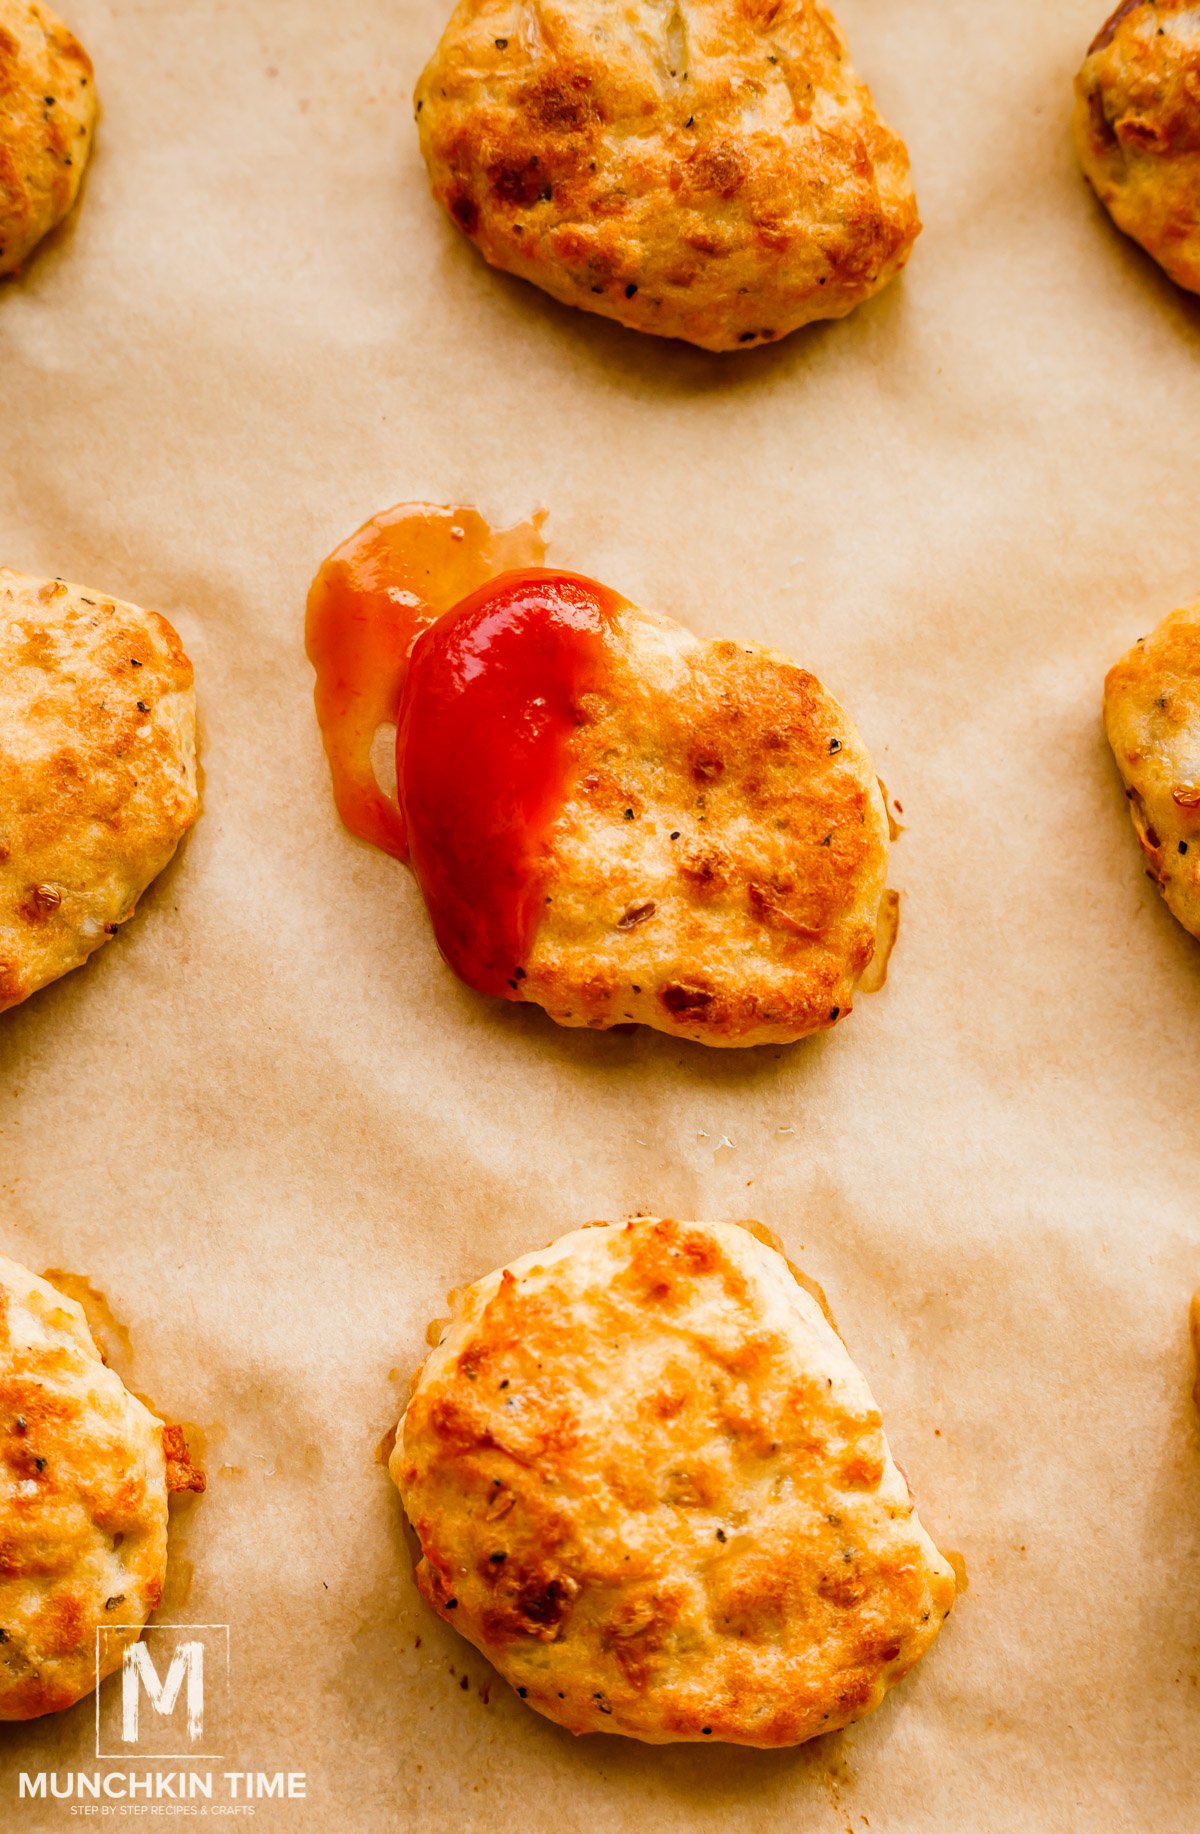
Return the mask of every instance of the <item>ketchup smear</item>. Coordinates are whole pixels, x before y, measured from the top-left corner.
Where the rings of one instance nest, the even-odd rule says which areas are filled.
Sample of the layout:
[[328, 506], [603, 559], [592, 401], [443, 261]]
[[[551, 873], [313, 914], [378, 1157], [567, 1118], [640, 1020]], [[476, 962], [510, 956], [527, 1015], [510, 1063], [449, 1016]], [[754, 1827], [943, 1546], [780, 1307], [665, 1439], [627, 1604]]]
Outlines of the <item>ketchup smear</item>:
[[545, 551], [538, 519], [496, 532], [475, 509], [403, 503], [369, 520], [323, 562], [309, 591], [305, 645], [316, 672], [316, 711], [332, 773], [335, 801], [341, 818], [350, 831], [399, 858], [408, 858], [403, 822], [396, 804], [378, 784], [371, 754], [379, 728], [395, 721], [410, 649], [419, 631], [497, 573], [516, 567], [540, 565]]
[[[541, 904], [547, 832], [566, 798], [570, 740], [581, 720], [580, 699], [603, 684], [607, 671], [606, 635], [624, 601], [595, 581], [529, 564], [545, 552], [536, 524], [495, 534], [475, 511], [409, 505], [374, 518], [323, 563], [309, 595], [307, 645], [317, 673], [316, 704], [340, 815], [350, 830], [413, 865], [443, 955], [461, 979], [485, 994], [516, 998]], [[371, 754], [380, 725], [396, 722], [397, 803], [378, 784]]]
[[606, 670], [605, 634], [621, 602], [612, 592], [580, 576], [541, 569], [509, 572], [476, 592], [416, 639], [401, 700], [397, 741], [398, 792], [408, 832], [411, 859], [443, 954], [456, 973], [482, 993], [516, 995], [541, 904], [546, 834], [566, 797], [570, 737], [581, 722], [580, 698], [601, 684]]

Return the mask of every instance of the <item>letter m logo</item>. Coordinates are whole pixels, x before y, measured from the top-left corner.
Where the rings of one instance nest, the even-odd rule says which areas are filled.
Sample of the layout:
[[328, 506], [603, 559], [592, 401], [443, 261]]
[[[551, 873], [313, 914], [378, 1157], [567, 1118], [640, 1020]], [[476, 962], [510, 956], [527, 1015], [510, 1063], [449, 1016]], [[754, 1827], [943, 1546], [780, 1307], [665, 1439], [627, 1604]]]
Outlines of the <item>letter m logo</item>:
[[136, 1746], [139, 1740], [141, 1694], [143, 1689], [155, 1712], [165, 1718], [171, 1717], [186, 1683], [187, 1738], [193, 1745], [202, 1738], [204, 1706], [204, 1644], [200, 1641], [181, 1642], [175, 1648], [165, 1678], [160, 1679], [147, 1645], [140, 1641], [126, 1647], [122, 1665], [122, 1740]]
[[97, 1675], [113, 1667], [119, 1653], [119, 1674], [96, 1690], [97, 1758], [129, 1757], [135, 1751], [143, 1758], [220, 1758], [229, 1729], [229, 1628], [223, 1625], [151, 1624], [144, 1629], [140, 1640], [126, 1641], [133, 1626], [115, 1625], [97, 1629]]

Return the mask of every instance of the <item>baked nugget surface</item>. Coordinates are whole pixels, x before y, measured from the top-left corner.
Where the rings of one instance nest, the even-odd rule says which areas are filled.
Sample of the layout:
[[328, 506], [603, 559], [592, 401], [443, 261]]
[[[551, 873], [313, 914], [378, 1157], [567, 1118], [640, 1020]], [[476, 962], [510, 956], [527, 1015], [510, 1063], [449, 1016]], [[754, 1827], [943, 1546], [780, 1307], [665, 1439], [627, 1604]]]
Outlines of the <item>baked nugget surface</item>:
[[69, 212], [76, 199], [90, 152], [97, 108], [91, 62], [84, 49], [58, 16], [38, 0], [0, 0], [0, 277], [17, 270], [37, 243]]
[[25, 1720], [72, 1706], [120, 1663], [124, 1645], [134, 1641], [161, 1597], [167, 1561], [167, 1471], [162, 1425], [103, 1363], [79, 1305], [12, 1260], [0, 1255], [0, 1638], [0, 1720]]
[[1141, 244], [1180, 286], [1200, 292], [1200, 9], [1195, 0], [1124, 0], [1097, 35], [1076, 80], [1075, 136], [1083, 170], [1119, 228]]
[[160, 615], [62, 581], [34, 579], [0, 567], [0, 1011], [83, 962], [131, 914], [138, 897], [170, 858], [197, 813], [193, 671], [174, 630]]
[[490, 263], [533, 282], [560, 300], [646, 331], [720, 351], [772, 340], [815, 319], [841, 317], [883, 286], [904, 264], [920, 227], [904, 143], [877, 117], [869, 90], [854, 71], [841, 30], [828, 10], [810, 0], [704, 0], [684, 8], [600, 0], [461, 0], [416, 90], [417, 121], [434, 194]]
[[606, 690], [591, 697], [572, 745], [572, 791], [549, 836], [544, 902], [519, 992], [564, 1025], [608, 1026], [630, 1020], [713, 1046], [787, 1042], [835, 1023], [851, 1010], [855, 985], [872, 957], [888, 862], [888, 816], [870, 758], [848, 715], [814, 675], [768, 647], [725, 639], [705, 640], [665, 617], [630, 605], [623, 606]]
[[1147, 639], [1141, 639], [1107, 674], [1104, 691], [1105, 728], [1125, 785], [1133, 824], [1147, 861], [1149, 875], [1158, 885], [1171, 912], [1194, 935], [1200, 937], [1200, 605], [1200, 600], [1167, 616]]
[[574, 1732], [615, 1731], [653, 1743], [709, 1738], [762, 1747], [792, 1745], [868, 1713], [931, 1645], [956, 1596], [954, 1575], [921, 1526], [866, 1384], [825, 1315], [779, 1254], [743, 1227], [641, 1219], [579, 1230], [456, 1294], [453, 1315], [416, 1381], [389, 1466], [420, 1544], [417, 1585], [435, 1610], [483, 1652], [532, 1707]]

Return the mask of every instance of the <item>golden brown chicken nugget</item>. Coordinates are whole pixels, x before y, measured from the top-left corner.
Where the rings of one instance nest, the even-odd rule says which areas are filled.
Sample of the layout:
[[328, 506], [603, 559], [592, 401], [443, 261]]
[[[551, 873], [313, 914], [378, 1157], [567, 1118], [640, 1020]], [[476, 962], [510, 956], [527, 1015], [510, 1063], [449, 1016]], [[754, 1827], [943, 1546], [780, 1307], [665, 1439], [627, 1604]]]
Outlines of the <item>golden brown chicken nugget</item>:
[[955, 1576], [922, 1527], [866, 1384], [821, 1308], [777, 1252], [743, 1226], [643, 1219], [581, 1229], [481, 1280], [452, 1298], [453, 1314], [415, 1383], [389, 1466], [420, 1544], [417, 1584], [434, 1609], [488, 1657], [530, 1706], [574, 1732], [615, 1731], [649, 1742], [714, 1739], [763, 1747], [790, 1745], [843, 1726], [874, 1708], [932, 1644], [955, 1599]]
[[834, 1024], [851, 1010], [855, 986], [872, 958], [888, 867], [888, 823], [880, 787], [864, 744], [844, 709], [812, 674], [766, 646], [726, 639], [705, 640], [666, 617], [624, 604], [606, 692], [593, 697], [572, 744], [572, 793], [550, 832], [543, 903], [518, 997], [541, 1004], [560, 1025], [603, 1027], [632, 1020], [709, 1045], [743, 1046], [788, 1041]]
[[64, 581], [34, 579], [0, 567], [0, 1011], [82, 963], [130, 916], [141, 893], [167, 863], [197, 814], [193, 672], [174, 629], [159, 615]]
[[632, 1022], [713, 1046], [748, 1046], [792, 1041], [842, 1020], [874, 952], [885, 893], [889, 828], [882, 794], [864, 746], [844, 710], [813, 675], [774, 650], [743, 641], [703, 638], [581, 576], [538, 569], [501, 575], [421, 632], [412, 650], [399, 713], [398, 786], [412, 862], [442, 953], [467, 983], [485, 993], [541, 1005], [558, 1024], [601, 1029]]
[[904, 142], [880, 121], [832, 14], [813, 0], [705, 0], [688, 6], [615, 5], [612, 0], [461, 0], [415, 92], [418, 126], [434, 194], [490, 263], [533, 282], [562, 301], [646, 331], [723, 351], [773, 340], [815, 319], [840, 317], [885, 285], [905, 263], [920, 226]]
[[1140, 243], [1180, 286], [1200, 292], [1200, 7], [1195, 0], [1124, 0], [1095, 38], [1076, 80], [1075, 137], [1084, 172], [1120, 229]]
[[103, 1363], [79, 1304], [15, 1262], [0, 1255], [0, 1632], [0, 1720], [25, 1720], [70, 1707], [120, 1664], [124, 1645], [134, 1642], [161, 1598], [167, 1562], [168, 1475], [162, 1424]]
[[58, 16], [38, 0], [0, 0], [0, 276], [17, 271], [36, 244], [69, 212], [75, 202], [90, 153], [96, 113], [96, 100], [91, 61], [84, 49]]
[[1169, 614], [1147, 638], [1141, 640], [1108, 672], [1104, 692], [1104, 717], [1107, 735], [1124, 782], [1135, 830], [1149, 864], [1147, 872], [1159, 887], [1170, 910], [1192, 934], [1200, 937], [1200, 601]]

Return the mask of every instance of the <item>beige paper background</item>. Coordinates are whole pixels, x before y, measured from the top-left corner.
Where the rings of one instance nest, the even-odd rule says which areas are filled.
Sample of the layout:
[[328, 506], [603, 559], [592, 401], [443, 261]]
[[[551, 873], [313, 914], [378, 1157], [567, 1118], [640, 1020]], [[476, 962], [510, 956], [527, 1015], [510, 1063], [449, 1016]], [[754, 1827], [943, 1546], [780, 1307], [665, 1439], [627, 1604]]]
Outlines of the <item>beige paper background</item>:
[[[428, 201], [407, 96], [443, 22], [436, 0], [70, 0], [96, 64], [104, 121], [78, 222], [0, 297], [0, 559], [159, 606], [181, 628], [198, 669], [206, 781], [203, 819], [132, 925], [92, 964], [0, 1020], [0, 1215], [12, 1254], [89, 1276], [131, 1331], [121, 1371], [169, 1413], [204, 1426], [209, 1494], [174, 1518], [170, 1616], [231, 1623], [236, 1724], [226, 1767], [306, 1770], [309, 1801], [257, 1808], [265, 1828], [765, 1829], [958, 1833], [1194, 1831], [1200, 1732], [1200, 1432], [1190, 1406], [1185, 1301], [1200, 1278], [1196, 1125], [1200, 955], [1146, 883], [1097, 717], [1103, 670], [1135, 636], [1200, 587], [1200, 311], [1108, 226], [1076, 173], [1068, 133], [1070, 81], [1104, 0], [842, 0], [855, 57], [911, 148], [926, 227], [904, 279], [848, 322], [724, 360], [634, 337], [489, 272]], [[468, 993], [441, 967], [409, 875], [338, 829], [313, 716], [301, 635], [305, 587], [319, 558], [367, 514], [403, 497], [471, 501], [503, 520], [547, 503], [552, 556], [709, 631], [769, 640], [817, 670], [853, 710], [908, 824], [893, 860], [904, 916], [889, 983], [833, 1037], [786, 1051], [714, 1054], [652, 1036], [582, 1036]], [[397, 1502], [374, 1455], [447, 1288], [588, 1218], [638, 1210], [764, 1219], [827, 1290], [936, 1535], [966, 1553], [972, 1584], [931, 1656], [876, 1717], [842, 1736], [782, 1755], [571, 1738], [532, 1716], [415, 1597]], [[26, 1830], [68, 1826], [69, 1809], [16, 1803], [19, 1770], [95, 1768], [91, 1704], [49, 1722], [0, 1730], [0, 1820]]]

